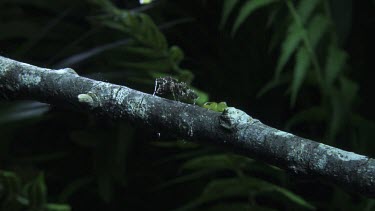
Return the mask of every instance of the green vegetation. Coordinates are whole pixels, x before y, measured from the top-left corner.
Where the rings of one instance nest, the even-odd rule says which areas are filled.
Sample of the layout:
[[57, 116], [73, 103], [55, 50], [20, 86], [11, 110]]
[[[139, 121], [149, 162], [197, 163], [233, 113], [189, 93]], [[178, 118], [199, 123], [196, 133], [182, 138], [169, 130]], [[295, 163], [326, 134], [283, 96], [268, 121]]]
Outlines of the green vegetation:
[[218, 103], [214, 102], [207, 102], [203, 104], [203, 107], [208, 109], [211, 110], [219, 112], [223, 112], [225, 108], [227, 108], [228, 107], [226, 103], [227, 102], [222, 102]]

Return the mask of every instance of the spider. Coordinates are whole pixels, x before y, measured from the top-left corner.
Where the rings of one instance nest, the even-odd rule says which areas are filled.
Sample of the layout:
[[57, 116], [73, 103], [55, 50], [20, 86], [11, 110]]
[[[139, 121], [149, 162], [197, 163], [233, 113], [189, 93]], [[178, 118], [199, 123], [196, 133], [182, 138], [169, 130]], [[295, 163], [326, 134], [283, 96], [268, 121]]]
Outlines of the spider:
[[157, 78], [155, 81], [155, 86], [153, 95], [157, 94], [158, 95], [166, 97], [172, 95], [174, 100], [185, 102], [192, 102], [195, 104], [196, 100], [198, 99], [198, 95], [191, 89], [188, 86], [185, 82], [178, 82], [178, 80], [170, 76], [166, 76], [166, 77]]

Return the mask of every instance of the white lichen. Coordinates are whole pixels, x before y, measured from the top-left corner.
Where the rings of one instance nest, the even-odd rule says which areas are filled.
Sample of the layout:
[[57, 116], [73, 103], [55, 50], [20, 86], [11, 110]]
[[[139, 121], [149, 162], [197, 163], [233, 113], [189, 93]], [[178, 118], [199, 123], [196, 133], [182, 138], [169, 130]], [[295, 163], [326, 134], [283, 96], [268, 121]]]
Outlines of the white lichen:
[[189, 125], [189, 129], [188, 134], [190, 137], [193, 137], [194, 132], [193, 131], [193, 126], [191, 125]]
[[274, 135], [283, 137], [284, 138], [290, 138], [294, 136], [294, 135], [283, 131], [277, 130], [279, 131], [274, 132]]
[[193, 129], [194, 123], [195, 122], [187, 120], [189, 119], [189, 113], [185, 112], [182, 112], [180, 118], [181, 120], [179, 124], [179, 127], [185, 131], [187, 131], [187, 135], [191, 137], [195, 134], [194, 133]]
[[148, 118], [148, 114], [149, 106], [144, 99], [145, 95], [135, 96], [132, 100], [127, 101], [125, 105], [126, 105], [126, 109], [128, 113], [132, 116], [137, 118], [146, 119]]
[[295, 172], [296, 173], [306, 173], [306, 169], [301, 165], [304, 161], [305, 160], [305, 156], [304, 155], [306, 151], [305, 148], [308, 145], [302, 141], [304, 140], [301, 140], [300, 144], [292, 145], [287, 155], [287, 160], [289, 160], [290, 161], [289, 168]]
[[[11, 63], [8, 63], [8, 59], [4, 58], [4, 57], [0, 57], [1, 61], [0, 59], [0, 76], [2, 76], [6, 74], [6, 72], [8, 72], [11, 68], [10, 69]], [[1, 60], [5, 59], [3, 60], [5, 60], [5, 62]]]
[[319, 169], [325, 169], [327, 162], [327, 157], [328, 156], [324, 155], [323, 156], [319, 158], [317, 163], [314, 165]]
[[65, 68], [63, 69], [55, 70], [52, 72], [59, 74], [71, 74], [78, 75], [73, 69], [69, 68]]
[[123, 104], [123, 103], [125, 99], [129, 94], [129, 91], [123, 89], [119, 87], [120, 88], [114, 88], [113, 91], [112, 97], [116, 102], [116, 103], [120, 105]]
[[305, 146], [306, 146], [304, 142], [301, 142], [301, 143], [297, 145], [293, 145], [291, 149], [288, 153], [288, 159], [299, 160], [301, 155], [303, 155], [305, 150], [304, 151]]
[[336, 158], [341, 160], [344, 161], [352, 161], [365, 160], [369, 159], [365, 156], [361, 155], [351, 152], [346, 151], [336, 148], [323, 144], [319, 144], [318, 149], [323, 150], [327, 153], [327, 155], [336, 157]]
[[29, 86], [38, 85], [40, 83], [41, 79], [40, 75], [39, 77], [38, 75], [25, 73], [26, 74], [21, 74], [20, 77], [21, 83], [25, 84], [23, 85]]

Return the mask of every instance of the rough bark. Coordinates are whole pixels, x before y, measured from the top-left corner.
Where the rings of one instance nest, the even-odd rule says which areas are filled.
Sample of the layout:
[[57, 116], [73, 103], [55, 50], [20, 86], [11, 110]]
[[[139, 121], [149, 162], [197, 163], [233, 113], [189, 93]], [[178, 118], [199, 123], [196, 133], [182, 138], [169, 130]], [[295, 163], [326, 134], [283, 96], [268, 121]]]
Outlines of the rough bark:
[[150, 128], [158, 132], [167, 133], [174, 136], [194, 141], [201, 141], [209, 144], [220, 145], [228, 149], [252, 158], [262, 160], [298, 174], [321, 177], [341, 185], [347, 189], [355, 190], [369, 197], [375, 197], [375, 161], [371, 158], [336, 148], [287, 133], [268, 126], [253, 118], [244, 112], [233, 107], [226, 108], [223, 112], [215, 112], [198, 106], [165, 99], [125, 87], [81, 77], [69, 68], [57, 70], [42, 68], [23, 63], [6, 58], [0, 56], [0, 99], [10, 100], [29, 99], [57, 105], [62, 105], [114, 119], [131, 121], [142, 127]]

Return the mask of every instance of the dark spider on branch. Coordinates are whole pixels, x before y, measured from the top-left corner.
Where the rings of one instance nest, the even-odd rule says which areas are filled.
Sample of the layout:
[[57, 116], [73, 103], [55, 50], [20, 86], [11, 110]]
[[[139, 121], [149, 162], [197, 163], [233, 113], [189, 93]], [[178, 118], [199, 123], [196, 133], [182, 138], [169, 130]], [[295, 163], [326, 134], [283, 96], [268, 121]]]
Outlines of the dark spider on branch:
[[155, 87], [153, 95], [157, 95], [161, 96], [166, 97], [172, 96], [174, 100], [189, 103], [195, 103], [198, 98], [198, 95], [191, 89], [188, 86], [185, 82], [178, 82], [178, 80], [170, 76], [166, 76], [166, 77], [157, 78], [155, 81]]

